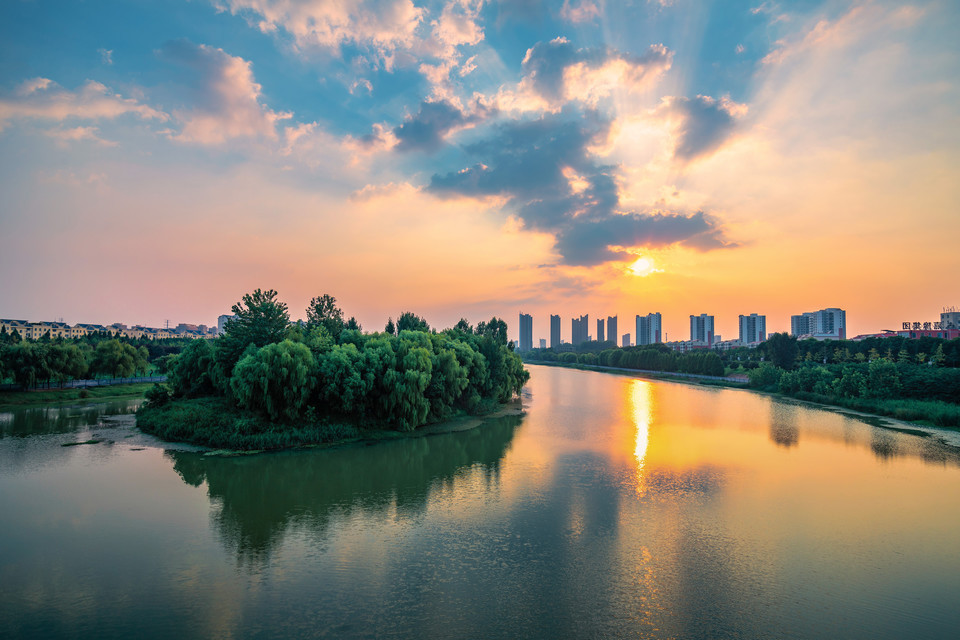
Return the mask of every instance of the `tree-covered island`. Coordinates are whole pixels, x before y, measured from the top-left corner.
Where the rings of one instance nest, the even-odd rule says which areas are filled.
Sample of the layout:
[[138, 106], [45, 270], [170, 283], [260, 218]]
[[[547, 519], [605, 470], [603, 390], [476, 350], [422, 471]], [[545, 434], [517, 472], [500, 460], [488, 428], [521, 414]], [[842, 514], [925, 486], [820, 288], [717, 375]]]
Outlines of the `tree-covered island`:
[[227, 324], [223, 335], [213, 340], [193, 340], [169, 366], [168, 385], [155, 385], [137, 415], [138, 428], [165, 439], [228, 449], [272, 449], [353, 439], [367, 430], [413, 431], [417, 427], [463, 414], [478, 415], [491, 412], [518, 394], [529, 377], [507, 336], [507, 323], [495, 317], [472, 328], [466, 319], [439, 333], [414, 313], [406, 312], [380, 332], [364, 333], [354, 318], [345, 320], [333, 297], [326, 294], [312, 299], [304, 322], [291, 323], [286, 304], [277, 301], [277, 291], [256, 289], [231, 308], [235, 318]]

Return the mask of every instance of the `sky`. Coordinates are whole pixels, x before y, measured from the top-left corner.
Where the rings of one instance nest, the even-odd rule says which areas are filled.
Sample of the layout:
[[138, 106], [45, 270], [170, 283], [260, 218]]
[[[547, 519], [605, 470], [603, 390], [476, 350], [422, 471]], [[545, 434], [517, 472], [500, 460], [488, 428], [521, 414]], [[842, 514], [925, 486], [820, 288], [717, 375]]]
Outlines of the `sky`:
[[956, 2], [676, 1], [530, 0], [135, 0], [66, 2], [7, 0], [0, 13], [0, 318], [153, 325], [211, 323], [254, 288], [276, 289], [298, 319], [312, 297], [329, 293], [370, 332], [409, 310], [439, 328], [503, 316], [516, 339], [520, 311], [534, 315], [534, 338], [549, 337], [549, 313], [562, 315], [562, 338], [570, 340], [570, 317], [589, 314], [591, 335], [598, 317], [618, 315], [620, 332], [633, 332], [634, 316], [660, 311], [669, 340], [689, 339], [689, 315], [712, 314], [723, 339], [737, 338], [738, 314], [765, 313], [768, 332], [789, 330], [789, 315], [835, 306], [847, 310], [848, 336], [899, 327], [902, 321], [936, 321], [943, 306], [960, 304], [960, 6]]

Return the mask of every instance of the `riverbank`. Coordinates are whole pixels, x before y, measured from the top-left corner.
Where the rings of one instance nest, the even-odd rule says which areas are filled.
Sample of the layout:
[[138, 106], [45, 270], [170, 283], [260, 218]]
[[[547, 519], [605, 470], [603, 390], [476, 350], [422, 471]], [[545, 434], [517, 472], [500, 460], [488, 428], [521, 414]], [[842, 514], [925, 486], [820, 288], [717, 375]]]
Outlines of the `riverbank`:
[[185, 443], [201, 446], [222, 454], [244, 454], [309, 447], [327, 447], [369, 443], [474, 429], [490, 419], [524, 414], [519, 400], [508, 402], [493, 412], [479, 416], [459, 415], [409, 431], [363, 427], [323, 420], [307, 421], [297, 425], [279, 424], [239, 411], [223, 398], [205, 397], [172, 401], [162, 406], [143, 406], [136, 412], [137, 428], [166, 442]]
[[[960, 428], [944, 421], [951, 419], [953, 413], [960, 413], [960, 406], [934, 400], [855, 398], [842, 402], [835, 402], [829, 397], [810, 394], [795, 396], [773, 391], [767, 391], [751, 388], [744, 383], [731, 381], [710, 376], [698, 376], [694, 374], [675, 374], [667, 372], [650, 372], [593, 365], [530, 361], [529, 364], [595, 371], [648, 379], [704, 386], [740, 389], [805, 405], [829, 410], [861, 419], [865, 419], [876, 426], [929, 435], [944, 431], [960, 435]], [[960, 446], [960, 438], [950, 437], [951, 445]]]
[[0, 409], [6, 407], [85, 402], [90, 402], [137, 397], [143, 397], [146, 391], [152, 387], [153, 383], [136, 383], [119, 385], [23, 391], [0, 391]]
[[530, 360], [523, 363], [528, 364], [550, 366], [580, 370], [586, 370], [629, 375], [649, 379], [685, 382], [711, 386], [721, 386], [733, 388], [746, 388], [747, 380], [715, 376], [676, 372], [661, 372], [649, 370], [597, 365], [564, 363], [553, 361], [536, 361]]

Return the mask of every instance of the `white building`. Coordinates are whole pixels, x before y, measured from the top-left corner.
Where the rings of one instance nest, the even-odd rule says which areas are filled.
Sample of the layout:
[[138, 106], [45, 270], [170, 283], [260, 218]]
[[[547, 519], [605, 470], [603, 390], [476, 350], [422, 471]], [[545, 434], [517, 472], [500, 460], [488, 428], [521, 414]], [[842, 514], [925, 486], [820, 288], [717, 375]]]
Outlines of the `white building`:
[[745, 345], [760, 343], [766, 340], [765, 315], [760, 315], [753, 313], [748, 316], [744, 315], [739, 315], [739, 342]]
[[846, 339], [846, 330], [845, 311], [838, 308], [828, 308], [813, 312], [806, 312], [799, 315], [791, 316], [791, 334], [797, 337], [806, 338], [812, 338], [821, 340], [828, 339]]
[[708, 347], [712, 345], [715, 339], [714, 322], [714, 316], [706, 314], [702, 314], [699, 316], [690, 315], [690, 340], [705, 343]]
[[227, 315], [220, 315], [218, 318], [217, 335], [223, 335], [225, 331], [226, 324], [232, 320], [236, 319], [236, 315], [225, 314]]
[[645, 316], [636, 315], [636, 345], [643, 345], [656, 344], [663, 342], [662, 335], [662, 318], [660, 313], [652, 313]]

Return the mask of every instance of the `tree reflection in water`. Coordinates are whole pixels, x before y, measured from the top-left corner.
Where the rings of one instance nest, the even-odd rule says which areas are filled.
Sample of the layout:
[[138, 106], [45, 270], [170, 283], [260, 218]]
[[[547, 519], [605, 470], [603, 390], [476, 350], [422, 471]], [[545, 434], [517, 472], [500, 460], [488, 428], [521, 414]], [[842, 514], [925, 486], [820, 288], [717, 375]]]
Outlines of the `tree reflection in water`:
[[291, 524], [308, 528], [322, 536], [333, 519], [347, 517], [357, 510], [380, 513], [395, 510], [397, 518], [417, 516], [426, 506], [432, 490], [455, 484], [458, 477], [475, 470], [483, 473], [488, 483], [497, 481], [500, 463], [508, 448], [522, 416], [507, 416], [486, 421], [481, 426], [467, 431], [325, 450], [307, 450], [239, 457], [206, 456], [196, 453], [170, 451], [164, 454], [173, 461], [175, 470], [187, 484], [198, 487], [205, 482], [214, 508], [212, 519], [224, 544], [236, 552], [242, 563], [261, 564], [282, 540]]

